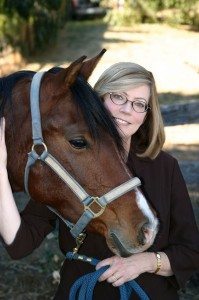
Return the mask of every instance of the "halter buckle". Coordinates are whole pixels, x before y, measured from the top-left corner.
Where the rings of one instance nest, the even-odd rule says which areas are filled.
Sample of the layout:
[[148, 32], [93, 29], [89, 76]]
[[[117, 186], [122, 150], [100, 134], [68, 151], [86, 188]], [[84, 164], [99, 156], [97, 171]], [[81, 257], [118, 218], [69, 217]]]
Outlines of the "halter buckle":
[[88, 210], [89, 211], [92, 213], [93, 217], [94, 218], [98, 217], [104, 212], [105, 208], [105, 206], [102, 206], [99, 201], [100, 198], [98, 197], [93, 196], [92, 198], [91, 196], [91, 202], [88, 204], [84, 206], [84, 211]]

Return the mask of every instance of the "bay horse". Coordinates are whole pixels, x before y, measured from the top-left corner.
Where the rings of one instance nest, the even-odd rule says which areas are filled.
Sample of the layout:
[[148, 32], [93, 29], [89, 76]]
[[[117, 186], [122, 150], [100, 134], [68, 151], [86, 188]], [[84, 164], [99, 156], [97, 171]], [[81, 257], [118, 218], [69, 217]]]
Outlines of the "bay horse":
[[[87, 81], [104, 52], [102, 51], [95, 57], [87, 61], [85, 56], [72, 63], [66, 68], [53, 68], [46, 72], [42, 79], [39, 94], [42, 131], [45, 142], [50, 152], [81, 186], [90, 195], [101, 196], [129, 180], [131, 176], [122, 158], [122, 141], [112, 118], [97, 95], [92, 89]], [[140, 189], [136, 187], [135, 189], [126, 193], [114, 201], [107, 205], [106, 209], [89, 223], [86, 230], [100, 234], [105, 237], [109, 249], [114, 253], [121, 256], [128, 256], [135, 253], [144, 251], [152, 245], [157, 232], [158, 223], [154, 213], [148, 204]], [[0, 93], [1, 99], [0, 114], [6, 118], [6, 142], [8, 154], [7, 168], [12, 189], [14, 192], [24, 190], [23, 178], [27, 159], [27, 153], [31, 150], [32, 141], [31, 124], [30, 95], [31, 81], [36, 72], [28, 71], [20, 71], [0, 79]], [[31, 198], [50, 207], [62, 217], [73, 223], [77, 222], [85, 208], [70, 188], [47, 166], [39, 159], [30, 170], [28, 185]]]

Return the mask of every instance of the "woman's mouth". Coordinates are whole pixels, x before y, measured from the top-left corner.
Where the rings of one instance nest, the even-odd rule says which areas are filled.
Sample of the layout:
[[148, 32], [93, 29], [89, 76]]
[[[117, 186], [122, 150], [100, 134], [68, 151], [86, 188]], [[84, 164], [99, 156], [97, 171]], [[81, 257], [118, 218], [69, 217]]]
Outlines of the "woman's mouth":
[[118, 118], [115, 117], [116, 122], [119, 124], [125, 125], [129, 125], [130, 123], [122, 119]]

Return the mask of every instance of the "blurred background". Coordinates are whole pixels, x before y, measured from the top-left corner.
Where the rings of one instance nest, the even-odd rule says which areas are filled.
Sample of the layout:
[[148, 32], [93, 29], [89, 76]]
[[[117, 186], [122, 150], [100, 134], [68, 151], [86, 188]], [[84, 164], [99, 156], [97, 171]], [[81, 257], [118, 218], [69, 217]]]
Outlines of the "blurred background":
[[[197, 223], [199, 226], [199, 1], [193, 0], [74, 0], [14, 0], [0, 0], [0, 77], [4, 76], [18, 70], [27, 69], [36, 71], [49, 69], [54, 66], [67, 66], [73, 61], [83, 55], [90, 58], [99, 53], [101, 49], [106, 48], [106, 52], [90, 79], [91, 86], [93, 85], [101, 73], [112, 64], [121, 61], [131, 61], [141, 64], [152, 72], [156, 80], [162, 112], [165, 124], [166, 138], [165, 149], [178, 159], [189, 191]], [[39, 300], [52, 299], [59, 280], [59, 270], [64, 258], [59, 250], [57, 242], [57, 232], [50, 234], [40, 247], [31, 255], [19, 261], [11, 261], [2, 246], [0, 244], [0, 299], [5, 300]], [[180, 300], [191, 299], [195, 300], [199, 299], [199, 275], [197, 274], [192, 277], [185, 290], [180, 292]], [[22, 210], [28, 199], [23, 193], [17, 193], [15, 196], [18, 207]]]

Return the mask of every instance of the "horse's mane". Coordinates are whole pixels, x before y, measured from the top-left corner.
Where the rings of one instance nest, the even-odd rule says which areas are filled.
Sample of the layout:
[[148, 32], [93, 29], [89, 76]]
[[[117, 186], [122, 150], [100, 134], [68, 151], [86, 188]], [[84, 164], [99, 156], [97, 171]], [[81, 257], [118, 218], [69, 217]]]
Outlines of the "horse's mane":
[[12, 91], [17, 82], [25, 78], [32, 78], [35, 72], [31, 71], [19, 71], [17, 72], [16, 72], [7, 76], [0, 78], [0, 117], [3, 117], [4, 113], [4, 108], [7, 101], [9, 101], [9, 102], [11, 106], [12, 96]]
[[[93, 138], [96, 140], [100, 140], [101, 133], [100, 128], [101, 126], [105, 129], [113, 139], [119, 150], [123, 152], [122, 140], [116, 128], [116, 126], [111, 116], [105, 108], [102, 102], [97, 94], [85, 80], [79, 75], [71, 88], [75, 100], [77, 105], [81, 110], [85, 119], [85, 121]], [[15, 85], [21, 80], [27, 78], [31, 79], [36, 72], [30, 71], [19, 71], [12, 74], [2, 78], [0, 78], [0, 117], [4, 116], [4, 108], [7, 101], [8, 101], [12, 107], [12, 91]], [[49, 70], [50, 73], [56, 73], [62, 69], [57, 67]]]

